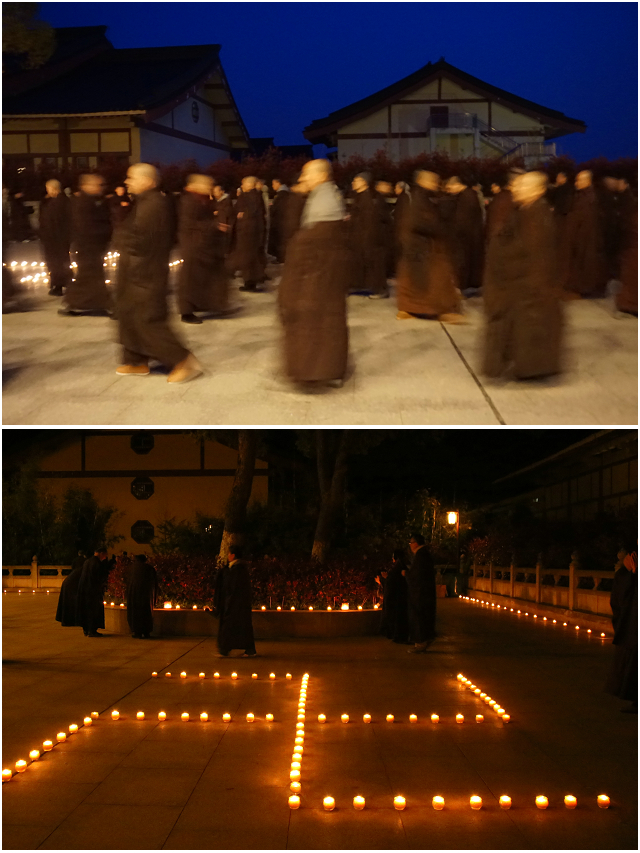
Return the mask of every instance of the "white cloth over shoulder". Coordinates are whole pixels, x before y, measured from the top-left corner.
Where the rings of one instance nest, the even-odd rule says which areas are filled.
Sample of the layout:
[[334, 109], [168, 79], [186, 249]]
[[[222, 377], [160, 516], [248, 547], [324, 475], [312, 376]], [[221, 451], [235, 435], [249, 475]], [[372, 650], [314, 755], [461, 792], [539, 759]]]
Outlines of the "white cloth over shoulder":
[[344, 219], [345, 213], [345, 207], [343, 199], [336, 186], [332, 181], [327, 181], [320, 184], [311, 191], [304, 208], [301, 220], [301, 228], [309, 228], [318, 222], [335, 221]]

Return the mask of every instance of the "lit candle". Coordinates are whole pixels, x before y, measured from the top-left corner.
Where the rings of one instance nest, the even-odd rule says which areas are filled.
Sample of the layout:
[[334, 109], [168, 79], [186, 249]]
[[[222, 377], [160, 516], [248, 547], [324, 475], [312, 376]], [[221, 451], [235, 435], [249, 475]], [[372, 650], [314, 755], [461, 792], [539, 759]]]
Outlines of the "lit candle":
[[263, 605], [261, 608], [262, 611], [265, 611], [266, 610], [266, 606]]
[[432, 805], [435, 810], [443, 810], [445, 803], [444, 798], [440, 796], [434, 796], [432, 799]]
[[231, 677], [234, 680], [238, 678], [238, 676], [236, 672], [232, 672]]
[[247, 713], [246, 718], [247, 722], [251, 722], [250, 723], [254, 722], [254, 714], [252, 713]]
[[161, 710], [158, 714], [158, 720], [161, 721], [165, 721], [167, 716], [166, 712], [162, 711]]
[[27, 767], [27, 761], [22, 759], [17, 761], [15, 767], [17, 772], [20, 773], [25, 771]]
[[295, 606], [291, 606], [290, 610], [293, 611], [295, 611], [296, 607], [295, 609]]
[[299, 794], [301, 790], [301, 786], [300, 782], [291, 782], [290, 785], [290, 789], [293, 793]]
[[410, 719], [410, 723], [417, 723], [418, 717], [417, 719], [417, 715], [413, 714], [411, 714], [409, 718]]
[[353, 799], [353, 805], [356, 810], [363, 810], [365, 806], [365, 798], [361, 796], [355, 796]]
[[192, 609], [195, 610], [197, 610], [197, 605], [193, 605]]
[[610, 798], [606, 795], [598, 795], [597, 800], [598, 807], [605, 809], [609, 808], [610, 804]]
[[494, 709], [496, 712], [498, 716], [502, 717], [506, 713], [504, 709], [500, 707], [495, 707]]
[[319, 714], [318, 717], [318, 722], [321, 723], [325, 723], [326, 721], [326, 715], [322, 714]]
[[543, 621], [548, 621], [547, 618], [548, 617], [543, 617]]
[[51, 751], [53, 748], [53, 742], [50, 740], [45, 740], [43, 743], [43, 750], [46, 751]]
[[171, 672], [166, 672], [165, 675], [165, 677], [170, 678], [171, 676]]
[[301, 762], [297, 760], [293, 760], [291, 763], [291, 769], [294, 770], [301, 770]]
[[565, 626], [566, 628], [567, 624], [566, 622], [565, 622], [563, 622], [563, 626]]
[[349, 603], [343, 603], [341, 606], [341, 610], [344, 611], [350, 610], [349, 609]]
[[273, 722], [274, 718], [274, 715], [271, 713], [267, 713], [265, 718], [267, 722]]
[[473, 810], [478, 810], [482, 808], [482, 797], [475, 795], [470, 797], [470, 805]]
[[511, 798], [505, 795], [501, 795], [499, 799], [499, 803], [501, 808], [507, 810], [511, 808]]
[[406, 805], [406, 799], [402, 796], [394, 796], [394, 808], [397, 810], [403, 810]]
[[342, 714], [341, 717], [341, 721], [344, 723], [348, 723], [349, 719], [349, 715], [347, 714]]
[[290, 773], [290, 780], [295, 782], [299, 782], [301, 775], [300, 771], [296, 769], [297, 770], [291, 770]]
[[576, 625], [575, 628], [575, 630], [579, 630], [580, 629], [578, 625]]
[[66, 733], [64, 732], [59, 732], [56, 737], [58, 742], [63, 743], [66, 739]]
[[33, 750], [29, 751], [29, 757], [31, 761], [35, 761], [39, 759], [40, 755], [40, 754], [39, 750]]
[[492, 707], [496, 705], [497, 705], [496, 701], [492, 699], [488, 699], [488, 704]]
[[363, 722], [366, 723], [371, 723], [371, 715], [369, 714], [364, 714], [363, 717]]
[[91, 712], [91, 716], [93, 719], [97, 719], [99, 716], [99, 712], [95, 711], [93, 711]]
[[459, 723], [463, 723], [464, 721], [464, 716], [461, 714], [457, 714], [456, 717], [456, 722]]
[[164, 602], [164, 609], [171, 609], [172, 607], [172, 603], [170, 602]]
[[12, 771], [9, 769], [3, 769], [2, 772], [2, 780], [3, 782], [8, 781], [12, 778]]
[[136, 715], [136, 718], [139, 720], [144, 720], [145, 714], [143, 711], [138, 711]]
[[214, 672], [213, 676], [215, 680], [220, 678], [220, 676], [219, 672]]
[[362, 605], [358, 605], [357, 609], [360, 611], [364, 610], [363, 609]]
[[200, 715], [200, 721], [203, 722], [207, 722], [208, 720], [208, 713], [204, 712], [203, 711]]
[[290, 809], [298, 809], [300, 805], [300, 797], [293, 793], [288, 799]]
[[300, 754], [300, 756], [303, 752], [304, 748], [302, 745], [298, 745], [294, 746], [294, 754]]
[[557, 620], [555, 619], [552, 620], [553, 624], [557, 624]]
[[487, 694], [483, 692], [480, 693], [480, 698], [484, 700]]
[[327, 606], [327, 611], [331, 611], [332, 609], [332, 607], [331, 606]]
[[180, 605], [176, 605], [176, 609], [175, 607], [176, 611], [178, 609], [180, 609]]
[[277, 606], [277, 611], [281, 611], [282, 607], [281, 609], [281, 606]]
[[111, 712], [111, 716], [112, 720], [118, 720], [119, 718], [119, 711], [115, 710]]
[[286, 677], [287, 680], [291, 680], [292, 678], [292, 674], [287, 672]]
[[311, 606], [308, 607], [309, 611], [313, 611], [313, 607]]
[[536, 804], [537, 808], [543, 810], [548, 807], [548, 798], [542, 795], [536, 796]]
[[386, 721], [391, 723], [394, 722], [394, 715], [392, 714], [388, 714], [386, 717]]
[[296, 729], [301, 730], [303, 733], [304, 731], [304, 722], [297, 722], [296, 725]]
[[269, 676], [270, 680], [274, 680], [276, 677], [275, 673], [271, 672]]
[[334, 810], [335, 806], [335, 801], [333, 797], [326, 796], [323, 800], [323, 806], [326, 811], [330, 811]]
[[297, 745], [303, 745], [304, 741], [304, 738], [302, 734], [300, 734], [295, 738], [294, 743]]
[[601, 633], [601, 638], [605, 638], [606, 636], [606, 634], [605, 633]]
[[591, 631], [593, 630], [589, 629], [588, 628], [587, 633], [591, 634], [593, 632]]
[[297, 718], [298, 721], [304, 721], [305, 719], [305, 715], [302, 711], [301, 713], [298, 713]]
[[115, 604], [116, 603], [112, 602], [111, 601], [110, 606], [115, 606]]
[[430, 718], [432, 723], [439, 723], [439, 715], [436, 714], [432, 714]]
[[183, 712], [181, 715], [181, 720], [184, 721], [188, 721], [189, 719], [189, 713], [187, 712]]
[[379, 609], [379, 605], [377, 604], [375, 604], [374, 607], [375, 610]]
[[200, 679], [204, 679], [205, 677], [205, 673], [200, 671], [199, 676]]
[[83, 719], [83, 723], [85, 727], [91, 726], [93, 721], [91, 717], [86, 717]]
[[231, 717], [229, 713], [223, 713], [222, 720], [223, 718], [223, 722], [230, 722]]
[[477, 695], [480, 695], [481, 691], [480, 688], [476, 688], [473, 692]]
[[536, 619], [537, 619], [537, 614], [534, 614], [533, 618]]
[[187, 675], [186, 671], [182, 671], [180, 674], [180, 676], [183, 680], [184, 679], [188, 676]]
[[566, 808], [571, 809], [575, 809], [577, 805], [577, 800], [575, 796], [569, 795], [564, 796], [564, 801]]
[[484, 716], [480, 714], [476, 715], [476, 722], [478, 723], [482, 723], [484, 720]]
[[458, 673], [457, 678], [458, 681], [462, 681], [463, 679], [463, 675]]
[[158, 673], [154, 671], [153, 673], [152, 671], [152, 677], [156, 678], [158, 674]]
[[78, 729], [78, 725], [76, 724], [70, 724], [69, 728], [69, 732], [70, 734], [74, 734], [77, 733]]

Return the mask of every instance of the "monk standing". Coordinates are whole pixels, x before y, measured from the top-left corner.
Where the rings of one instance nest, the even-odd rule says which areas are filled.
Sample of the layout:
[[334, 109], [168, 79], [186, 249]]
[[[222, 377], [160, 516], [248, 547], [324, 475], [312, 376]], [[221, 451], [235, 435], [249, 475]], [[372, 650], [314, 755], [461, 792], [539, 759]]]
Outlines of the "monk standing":
[[452, 248], [458, 286], [461, 292], [476, 291], [481, 287], [483, 266], [483, 216], [476, 191], [468, 186], [456, 176], [446, 181], [445, 190], [455, 201], [452, 211]]
[[352, 182], [353, 192], [349, 223], [350, 243], [353, 255], [353, 278], [351, 289], [356, 292], [369, 292], [373, 298], [384, 298], [388, 296], [387, 285], [387, 258], [388, 242], [391, 231], [390, 222], [386, 202], [378, 192], [371, 187], [371, 174], [364, 172], [357, 175]]
[[70, 269], [70, 201], [62, 191], [59, 180], [51, 179], [46, 182], [47, 195], [41, 203], [39, 214], [39, 237], [43, 247], [45, 260], [49, 274], [49, 295], [63, 296], [63, 289], [68, 287], [71, 278]]
[[228, 268], [234, 272], [239, 270], [244, 282], [240, 289], [241, 291], [255, 292], [259, 290], [258, 284], [264, 280], [265, 268], [263, 255], [266, 223], [262, 193], [255, 189], [257, 179], [251, 175], [242, 179], [241, 192], [235, 206], [235, 222]]
[[598, 201], [592, 180], [592, 173], [586, 169], [577, 174], [575, 182], [575, 192], [571, 209], [568, 215], [567, 226], [567, 275], [565, 286], [567, 298], [596, 297], [603, 296], [608, 278], [607, 273], [604, 246], [604, 238]]
[[286, 211], [290, 198], [289, 188], [278, 178], [274, 178], [271, 183], [275, 195], [270, 207], [269, 238], [268, 253], [276, 258], [276, 262], [280, 264], [284, 262], [284, 220], [286, 215]]
[[616, 304], [619, 311], [637, 316], [638, 312], [638, 204], [625, 179], [619, 179], [619, 184], [621, 215], [621, 240], [620, 275], [622, 286], [616, 297]]

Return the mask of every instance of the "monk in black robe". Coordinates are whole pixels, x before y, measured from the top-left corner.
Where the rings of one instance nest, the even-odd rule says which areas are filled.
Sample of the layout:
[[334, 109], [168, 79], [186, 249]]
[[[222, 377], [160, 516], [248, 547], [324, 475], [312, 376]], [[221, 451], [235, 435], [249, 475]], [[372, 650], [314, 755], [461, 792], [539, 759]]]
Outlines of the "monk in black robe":
[[393, 554], [393, 563], [384, 580], [383, 617], [384, 634], [394, 642], [404, 644], [408, 642], [409, 627], [408, 592], [406, 577], [407, 565], [402, 550], [396, 550]]
[[82, 571], [86, 558], [83, 552], [78, 552], [78, 556], [72, 561], [71, 567], [71, 571], [64, 579], [61, 585], [55, 619], [64, 627], [74, 627], [80, 624], [77, 620], [77, 593]]
[[626, 555], [623, 561], [623, 565], [615, 574], [610, 601], [614, 634], [613, 642], [615, 653], [611, 671], [605, 687], [606, 692], [633, 703], [631, 708], [623, 710], [637, 714], [638, 688], [638, 593], [637, 570], [637, 553], [633, 552]]
[[282, 234], [283, 256], [286, 258], [288, 247], [292, 238], [300, 228], [302, 216], [307, 199], [307, 193], [306, 186], [298, 180], [291, 188], [282, 220]]
[[214, 205], [211, 196], [213, 186], [212, 179], [205, 175], [191, 175], [180, 201], [178, 221], [178, 241], [183, 262], [180, 267], [178, 285], [178, 307], [183, 323], [202, 324], [202, 319], [193, 312], [209, 312], [215, 314], [224, 314], [228, 308], [229, 276], [224, 262], [226, 230], [214, 215]]
[[302, 216], [301, 226], [288, 245], [284, 269], [278, 292], [278, 302], [284, 337], [284, 359], [286, 373], [292, 380], [305, 383], [321, 382], [338, 387], [342, 385], [347, 366], [348, 336], [346, 305], [349, 254], [344, 219], [344, 202], [331, 178], [331, 168], [328, 160], [313, 160], [305, 164], [301, 180], [310, 191]]
[[256, 653], [252, 622], [252, 594], [248, 566], [242, 559], [242, 551], [239, 545], [231, 545], [228, 554], [229, 563], [218, 572], [214, 594], [214, 607], [219, 620], [218, 645], [220, 655], [226, 657], [233, 649], [243, 649], [245, 657], [254, 657]]
[[149, 376], [149, 360], [154, 359], [171, 369], [167, 382], [180, 383], [194, 378], [202, 374], [202, 368], [194, 357], [178, 339], [169, 326], [167, 320], [167, 306], [169, 259], [173, 244], [173, 219], [169, 201], [157, 188], [158, 177], [155, 168], [148, 164], [138, 163], [128, 169], [127, 188], [135, 198], [134, 208], [118, 231], [116, 247], [120, 253], [117, 277], [117, 313], [119, 328], [119, 340], [123, 347], [123, 363], [115, 370], [118, 375]]
[[101, 176], [96, 174], [87, 174], [80, 177], [80, 192], [71, 201], [71, 247], [77, 267], [74, 272], [76, 278], [68, 283], [65, 295], [65, 306], [58, 313], [70, 315], [90, 311], [111, 311], [111, 298], [105, 282], [104, 257], [110, 243], [112, 232], [110, 209], [107, 201], [103, 196], [104, 182]]
[[402, 253], [402, 236], [406, 227], [406, 220], [409, 214], [411, 199], [409, 185], [405, 182], [398, 182], [395, 186], [396, 201], [393, 210], [393, 275], [396, 275], [400, 258]]
[[451, 242], [458, 287], [462, 293], [479, 289], [482, 283], [483, 259], [484, 226], [482, 213], [475, 190], [461, 182], [456, 176], [447, 180], [446, 191], [449, 195], [450, 200], [454, 202], [451, 209]]
[[485, 313], [487, 318], [483, 372], [495, 378], [511, 368], [515, 379], [527, 379], [555, 374], [561, 370], [562, 314], [556, 268], [556, 250], [553, 216], [544, 197], [546, 190], [546, 176], [539, 172], [533, 172], [519, 177], [511, 189], [517, 207], [489, 247], [484, 293]]
[[122, 185], [115, 186], [114, 194], [109, 197], [109, 203], [112, 225], [114, 231], [121, 226], [128, 215], [131, 211], [132, 201], [126, 190], [126, 187]]
[[146, 554], [140, 554], [135, 557], [129, 569], [129, 580], [127, 590], [127, 618], [128, 624], [134, 638], [149, 638], [153, 628], [153, 609], [157, 593], [157, 580], [155, 568], [147, 563]]
[[410, 652], [424, 652], [435, 638], [436, 596], [435, 569], [431, 556], [426, 546], [424, 538], [421, 534], [415, 534], [410, 541], [410, 546], [413, 556], [410, 564], [405, 571], [408, 593], [409, 621], [409, 636], [414, 645]]
[[619, 180], [615, 177], [610, 175], [604, 177], [596, 189], [596, 195], [599, 208], [600, 220], [603, 239], [603, 253], [607, 280], [620, 280], [620, 261], [622, 230], [621, 216], [622, 218], [621, 196], [619, 189]]
[[70, 262], [70, 242], [71, 220], [70, 202], [66, 195], [62, 192], [60, 182], [52, 178], [46, 184], [47, 194], [41, 203], [39, 214], [39, 234], [49, 275], [49, 295], [62, 296], [63, 290], [67, 288], [71, 279]]
[[567, 223], [567, 278], [565, 284], [566, 293], [569, 298], [600, 297], [604, 295], [608, 277], [604, 246], [604, 238], [600, 210], [590, 171], [585, 170], [578, 173], [575, 183], [575, 192]]
[[434, 172], [418, 171], [415, 177], [416, 183], [411, 192], [411, 203], [401, 236], [402, 253], [397, 272], [397, 319], [406, 319], [416, 315], [453, 323], [462, 322], [460, 293], [457, 287], [450, 246], [450, 231], [439, 209], [439, 178]]
[[349, 223], [349, 238], [353, 259], [353, 275], [351, 283], [351, 292], [362, 293], [369, 293], [377, 298], [387, 297], [387, 261], [388, 243], [391, 232], [390, 223], [386, 202], [371, 185], [371, 174], [364, 172], [356, 176], [351, 183], [353, 191]]
[[77, 593], [76, 621], [83, 629], [85, 636], [94, 637], [102, 636], [97, 629], [105, 627], [103, 598], [111, 566], [107, 558], [107, 552], [103, 549], [99, 549], [84, 563], [78, 584]]
[[622, 286], [616, 297], [616, 305], [619, 311], [638, 316], [638, 204], [626, 181], [621, 180], [620, 195], [621, 217], [621, 234], [620, 275]]
[[573, 206], [574, 192], [573, 184], [569, 182], [566, 173], [559, 172], [554, 186], [550, 187], [547, 193], [547, 200], [553, 211], [556, 235], [557, 265], [558, 282], [561, 288], [565, 291], [569, 277], [571, 258], [570, 246], [568, 235], [569, 215]]
[[291, 194], [288, 187], [284, 183], [278, 179], [272, 179], [272, 188], [275, 194], [270, 209], [269, 238], [268, 253], [275, 258], [277, 263], [281, 264], [284, 263], [285, 244], [284, 235], [284, 222], [286, 215], [286, 210], [289, 203]]
[[222, 244], [225, 261], [228, 270], [228, 256], [230, 251], [235, 215], [232, 199], [222, 186], [215, 185], [212, 192], [214, 203], [213, 210], [214, 214], [214, 218], [217, 224]]
[[240, 289], [244, 291], [256, 292], [259, 284], [263, 281], [265, 272], [263, 252], [265, 233], [265, 214], [262, 196], [255, 188], [256, 177], [245, 177], [242, 181], [242, 191], [235, 204], [235, 219], [231, 250], [228, 263], [229, 270], [235, 272], [239, 270], [244, 282]]

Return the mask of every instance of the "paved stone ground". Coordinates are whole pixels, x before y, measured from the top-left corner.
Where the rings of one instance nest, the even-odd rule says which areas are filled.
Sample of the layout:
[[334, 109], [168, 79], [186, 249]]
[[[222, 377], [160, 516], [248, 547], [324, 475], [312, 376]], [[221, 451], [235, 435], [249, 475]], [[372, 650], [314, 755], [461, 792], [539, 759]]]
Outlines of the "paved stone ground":
[[[243, 311], [232, 319], [207, 321], [201, 326], [176, 325], [206, 369], [206, 375], [187, 385], [168, 386], [161, 371], [144, 379], [115, 376], [118, 353], [113, 320], [95, 317], [71, 318], [56, 315], [60, 301], [46, 295], [46, 286], [31, 289], [32, 311], [3, 316], [4, 372], [3, 376], [4, 424], [11, 425], [208, 425], [212, 424], [273, 425], [457, 425], [534, 424], [635, 425], [637, 421], [637, 319], [615, 313], [612, 300], [581, 301], [567, 304], [566, 371], [558, 378], [524, 383], [484, 381], [478, 374], [483, 327], [481, 298], [466, 301], [469, 326], [450, 326], [414, 319], [397, 322], [395, 299], [375, 301], [352, 295], [348, 301], [352, 364], [350, 376], [342, 389], [310, 394], [293, 389], [280, 375], [280, 331], [276, 310], [277, 269], [270, 270], [274, 278], [271, 294], [236, 294]], [[37, 242], [13, 247], [16, 259], [39, 258]]]
[[[95, 709], [101, 717], [3, 786], [3, 849], [637, 849], [637, 717], [619, 713], [622, 702], [601, 692], [613, 651], [610, 642], [575, 634], [557, 626], [519, 622], [515, 614], [497, 613], [451, 600], [439, 601], [438, 638], [427, 654], [416, 656], [378, 636], [337, 641], [304, 640], [259, 642], [259, 659], [217, 660], [214, 640], [193, 638], [139, 641], [121, 635], [93, 641], [54, 622], [55, 595], [3, 595], [4, 712], [3, 768]], [[300, 678], [310, 672], [300, 811], [288, 810], [288, 775]], [[461, 670], [511, 712], [513, 723], [505, 725], [455, 679]], [[150, 678], [151, 670], [188, 671], [189, 679]], [[176, 717], [186, 709], [193, 716], [208, 710], [210, 722], [180, 722]], [[391, 804], [396, 793], [407, 797], [407, 810], [396, 813]], [[365, 795], [367, 809], [356, 813], [350, 805], [355, 794]], [[610, 810], [598, 810], [595, 797], [604, 792], [612, 798]], [[483, 797], [484, 809], [473, 813], [467, 801], [473, 793]], [[446, 810], [435, 813], [430, 802], [434, 794], [445, 796]], [[533, 801], [539, 793], [549, 797], [550, 809], [538, 812]], [[568, 792], [578, 797], [578, 809], [568, 812], [562, 802]], [[496, 800], [505, 793], [512, 797], [513, 809], [502, 812]], [[323, 795], [337, 799], [334, 813], [322, 811]], [[163, 708], [170, 718], [160, 725], [155, 716]], [[374, 716], [371, 726], [360, 722], [365, 711]], [[428, 722], [432, 711], [442, 716], [438, 726]], [[230, 725], [220, 722], [224, 710], [233, 714]], [[315, 722], [318, 712], [328, 715], [326, 726]], [[471, 722], [478, 711], [485, 713], [485, 723]], [[122, 715], [117, 723], [109, 718], [114, 706]], [[258, 717], [252, 725], [243, 719], [250, 710]], [[346, 711], [352, 718], [347, 726], [337, 720]], [[384, 723], [386, 713], [395, 713], [397, 723]], [[145, 722], [134, 720], [138, 709], [147, 713]], [[267, 711], [276, 714], [272, 725], [263, 720]], [[410, 712], [420, 716], [417, 725], [407, 722]], [[453, 722], [458, 712], [465, 714], [463, 726]], [[234, 682], [228, 677], [234, 668], [241, 676]], [[224, 677], [211, 679], [214, 668]]]

